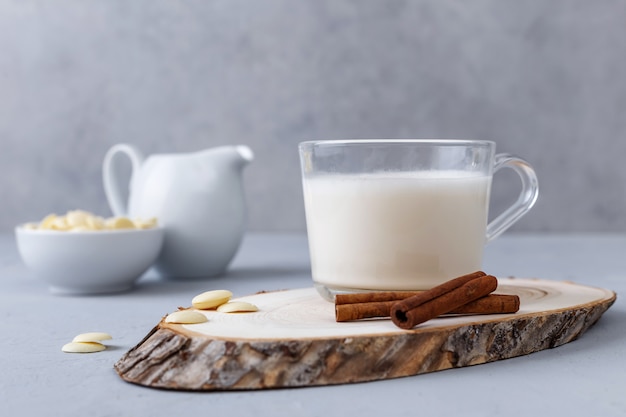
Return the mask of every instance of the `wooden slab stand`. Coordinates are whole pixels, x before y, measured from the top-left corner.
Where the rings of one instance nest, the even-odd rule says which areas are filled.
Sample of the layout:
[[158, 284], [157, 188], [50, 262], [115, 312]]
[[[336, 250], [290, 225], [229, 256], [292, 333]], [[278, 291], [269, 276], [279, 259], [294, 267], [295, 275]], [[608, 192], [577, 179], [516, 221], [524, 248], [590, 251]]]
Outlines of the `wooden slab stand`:
[[335, 323], [333, 304], [323, 300], [312, 288], [264, 293], [239, 298], [258, 305], [261, 311], [253, 313], [229, 314], [207, 311], [208, 322], [194, 325], [174, 325], [161, 322], [136, 346], [123, 355], [115, 365], [116, 371], [125, 381], [154, 388], [203, 391], [277, 388], [352, 383], [408, 376], [506, 359], [562, 345], [576, 339], [595, 323], [617, 298], [615, 292], [570, 283], [531, 279], [500, 279], [497, 292], [520, 295], [521, 307], [517, 314], [485, 316], [461, 316], [437, 318], [407, 331], [399, 329], [388, 318], [345, 323]]

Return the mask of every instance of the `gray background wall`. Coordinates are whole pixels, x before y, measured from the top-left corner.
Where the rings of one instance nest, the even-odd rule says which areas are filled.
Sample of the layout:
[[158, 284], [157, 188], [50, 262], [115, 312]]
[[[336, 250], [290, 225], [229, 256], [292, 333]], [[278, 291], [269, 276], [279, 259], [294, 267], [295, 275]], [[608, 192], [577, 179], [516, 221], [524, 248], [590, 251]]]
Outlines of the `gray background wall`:
[[[411, 0], [101, 0], [0, 0], [0, 230], [8, 231], [18, 222], [39, 219], [48, 213], [83, 208], [109, 216], [101, 183], [100, 165], [107, 148], [118, 142], [132, 142], [148, 153], [192, 151], [223, 144], [248, 144], [257, 158], [245, 171], [250, 230], [301, 231], [305, 227], [296, 143], [306, 139], [359, 138], [472, 138], [496, 140], [498, 150], [522, 155], [534, 165], [540, 178], [541, 196], [535, 209], [514, 228], [518, 231], [565, 232], [626, 231], [626, 36], [626, 1], [542, 0]], [[493, 212], [508, 204], [516, 186], [504, 173], [495, 183]]]

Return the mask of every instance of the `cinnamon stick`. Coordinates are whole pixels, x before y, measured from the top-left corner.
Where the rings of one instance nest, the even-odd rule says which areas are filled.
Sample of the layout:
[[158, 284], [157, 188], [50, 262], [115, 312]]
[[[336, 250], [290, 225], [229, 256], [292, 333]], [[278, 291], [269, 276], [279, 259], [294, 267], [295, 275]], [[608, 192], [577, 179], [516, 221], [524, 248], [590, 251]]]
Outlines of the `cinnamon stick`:
[[400, 328], [409, 329], [421, 323], [446, 313], [493, 292], [497, 287], [497, 279], [489, 274], [477, 277], [464, 276], [447, 282], [425, 292], [397, 302], [391, 308], [390, 313], [392, 321]]
[[[373, 318], [390, 317], [390, 312], [391, 308], [396, 302], [422, 293], [422, 291], [418, 292], [412, 291], [410, 292], [392, 292], [382, 293], [378, 292], [368, 293], [346, 294], [337, 294], [335, 301], [335, 314], [337, 322], [342, 322]], [[519, 310], [520, 300], [517, 295], [494, 294], [490, 294], [455, 309], [446, 314], [470, 314], [475, 315], [515, 313]], [[362, 301], [360, 300], [377, 300], [375, 301]]]
[[402, 300], [422, 293], [426, 290], [420, 291], [386, 291], [374, 292], [352, 293], [341, 293], [335, 295], [335, 304], [341, 305], [346, 304], [368, 303], [373, 302], [378, 302], [395, 301]]

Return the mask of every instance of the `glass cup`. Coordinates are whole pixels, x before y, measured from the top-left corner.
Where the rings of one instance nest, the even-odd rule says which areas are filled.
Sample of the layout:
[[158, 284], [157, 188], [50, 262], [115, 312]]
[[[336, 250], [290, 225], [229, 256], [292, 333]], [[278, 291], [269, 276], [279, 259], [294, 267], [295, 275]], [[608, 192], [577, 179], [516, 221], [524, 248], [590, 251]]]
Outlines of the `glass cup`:
[[[495, 154], [495, 143], [490, 141], [452, 140], [333, 140], [304, 142], [299, 145], [308, 238], [313, 281], [317, 290], [325, 299], [332, 301], [336, 293], [395, 290], [425, 290], [455, 277], [481, 269], [484, 246], [511, 226], [533, 206], [538, 196], [538, 181], [533, 169], [525, 160], [506, 154]], [[492, 175], [501, 168], [512, 168], [521, 178], [522, 188], [517, 201], [487, 225]]]

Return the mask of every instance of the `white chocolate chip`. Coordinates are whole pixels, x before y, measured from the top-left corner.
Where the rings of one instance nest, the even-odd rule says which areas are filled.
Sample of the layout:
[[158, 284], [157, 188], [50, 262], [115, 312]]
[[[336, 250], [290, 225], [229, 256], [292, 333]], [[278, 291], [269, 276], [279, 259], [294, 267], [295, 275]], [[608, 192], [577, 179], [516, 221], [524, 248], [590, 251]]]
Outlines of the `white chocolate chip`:
[[101, 230], [105, 228], [105, 222], [103, 218], [101, 217], [92, 215], [92, 216], [87, 217], [86, 222], [85, 222], [87, 227], [91, 230]]
[[181, 310], [169, 314], [165, 319], [165, 323], [186, 324], [193, 324], [202, 323], [208, 321], [205, 315], [199, 312], [191, 310]]
[[108, 219], [106, 223], [106, 226], [111, 229], [133, 229], [135, 228], [135, 224], [129, 219], [125, 217], [113, 217], [115, 218]]
[[212, 290], [200, 294], [196, 296], [192, 299], [192, 304], [195, 308], [200, 309], [210, 309], [215, 308], [219, 306], [228, 302], [232, 296], [232, 292], [225, 290]]
[[62, 351], [68, 353], [88, 353], [99, 352], [105, 350], [106, 346], [98, 342], [71, 342], [66, 344], [62, 347]]
[[70, 228], [83, 227], [83, 228], [87, 226], [87, 219], [93, 215], [85, 211], [81, 210], [74, 210], [68, 212], [65, 217], [66, 223]]
[[218, 312], [226, 313], [247, 312], [254, 312], [258, 311], [258, 307], [253, 304], [247, 302], [241, 301], [233, 301], [220, 305], [217, 309]]
[[52, 222], [50, 226], [50, 228], [54, 230], [65, 231], [70, 229], [70, 227], [67, 223], [65, 217], [56, 217]]
[[112, 339], [112, 336], [106, 333], [102, 332], [89, 332], [87, 333], [83, 333], [75, 336], [72, 342], [99, 342], [104, 340], [108, 340]]
[[145, 229], [152, 228], [157, 226], [157, 218], [153, 217], [146, 220], [140, 219], [134, 219], [133, 221], [136, 228], [141, 229]]
[[105, 219], [83, 210], [72, 210], [67, 212], [64, 216], [58, 216], [55, 214], [50, 214], [38, 223], [28, 223], [23, 227], [32, 230], [44, 230], [67, 231], [78, 232], [104, 230], [135, 229], [137, 230], [153, 228], [157, 226], [157, 218], [150, 218], [146, 220], [140, 219], [132, 220], [126, 217], [114, 217]]
[[39, 227], [42, 229], [51, 229], [53, 223], [56, 219], [58, 217], [54, 214], [49, 214], [41, 221]]

